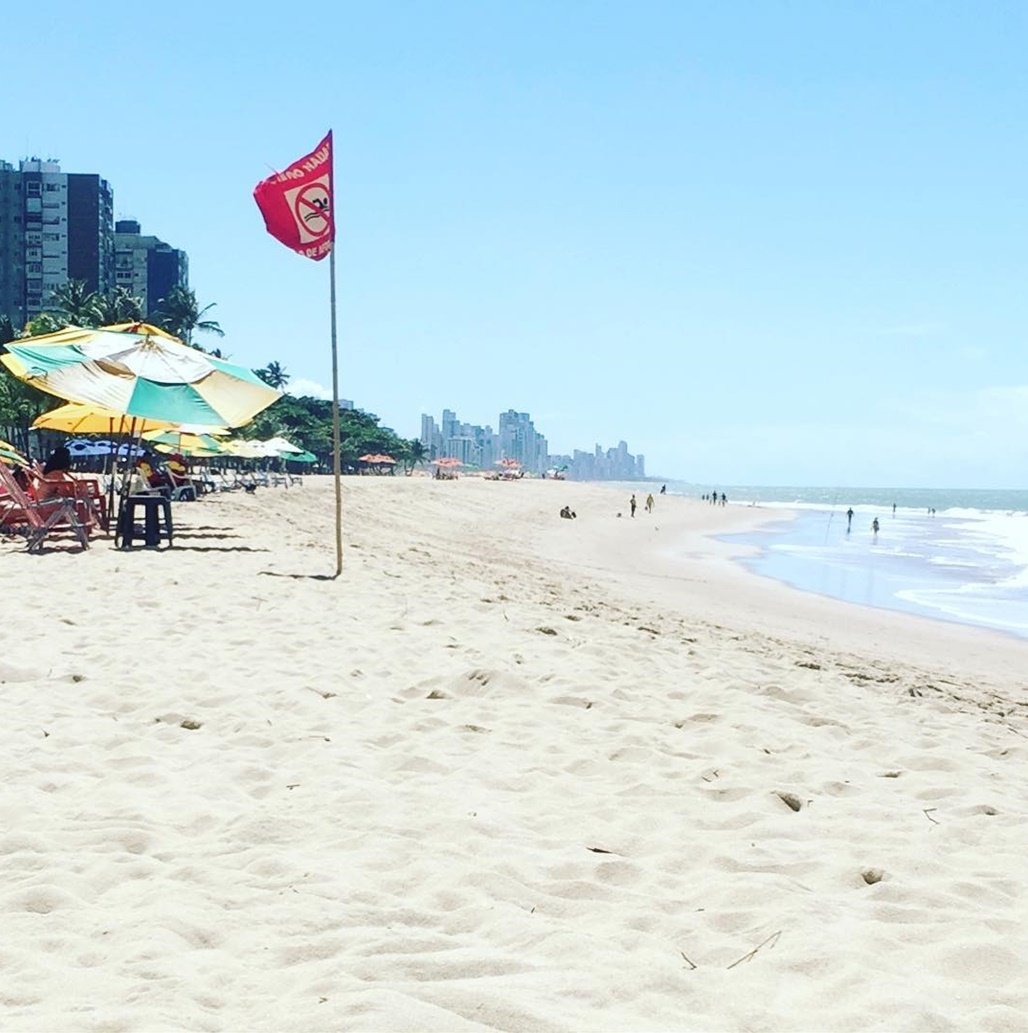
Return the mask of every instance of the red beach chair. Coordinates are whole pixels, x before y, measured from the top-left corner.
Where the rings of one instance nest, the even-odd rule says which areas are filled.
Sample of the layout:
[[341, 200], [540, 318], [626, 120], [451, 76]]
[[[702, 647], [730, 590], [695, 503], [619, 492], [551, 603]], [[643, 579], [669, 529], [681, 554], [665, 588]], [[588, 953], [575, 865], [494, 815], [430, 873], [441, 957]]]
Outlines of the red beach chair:
[[76, 507], [76, 498], [58, 494], [43, 500], [30, 499], [4, 464], [0, 463], [0, 526], [26, 534], [28, 552], [40, 552], [44, 542], [50, 535], [59, 531], [72, 530], [84, 550], [89, 548], [88, 527], [79, 517]]

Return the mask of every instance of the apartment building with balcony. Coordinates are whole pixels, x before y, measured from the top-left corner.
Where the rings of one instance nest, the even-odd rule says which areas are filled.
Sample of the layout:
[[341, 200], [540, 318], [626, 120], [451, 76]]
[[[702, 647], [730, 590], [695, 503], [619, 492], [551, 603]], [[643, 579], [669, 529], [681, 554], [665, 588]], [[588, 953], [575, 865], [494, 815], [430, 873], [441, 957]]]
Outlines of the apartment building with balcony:
[[56, 161], [33, 158], [21, 161], [17, 169], [9, 162], [0, 161], [0, 314], [7, 315], [18, 328], [48, 308], [51, 291], [73, 279], [84, 281], [88, 289], [106, 294], [115, 284], [114, 257], [113, 196], [111, 186], [97, 174], [64, 173]]

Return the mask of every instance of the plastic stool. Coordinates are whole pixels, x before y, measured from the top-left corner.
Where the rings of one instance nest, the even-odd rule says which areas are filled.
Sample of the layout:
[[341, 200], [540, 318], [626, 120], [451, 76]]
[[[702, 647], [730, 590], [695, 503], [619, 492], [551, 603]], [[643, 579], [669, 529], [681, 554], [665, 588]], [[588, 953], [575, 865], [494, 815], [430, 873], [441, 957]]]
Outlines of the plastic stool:
[[[171, 502], [167, 497], [156, 495], [130, 495], [124, 500], [118, 520], [115, 541], [116, 548], [129, 549], [135, 547], [135, 542], [141, 542], [144, 547], [154, 549], [161, 548], [162, 538], [166, 543], [163, 548], [170, 548], [173, 543], [173, 528]], [[142, 509], [142, 526], [136, 523], [137, 509]]]

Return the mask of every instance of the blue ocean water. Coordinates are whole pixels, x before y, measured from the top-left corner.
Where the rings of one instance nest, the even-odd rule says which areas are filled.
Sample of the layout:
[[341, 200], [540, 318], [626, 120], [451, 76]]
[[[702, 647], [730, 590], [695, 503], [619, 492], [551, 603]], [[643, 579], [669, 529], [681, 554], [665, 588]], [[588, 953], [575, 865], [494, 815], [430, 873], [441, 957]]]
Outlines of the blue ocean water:
[[[754, 546], [756, 552], [740, 561], [751, 570], [804, 590], [867, 606], [904, 611], [943, 620], [985, 627], [1028, 638], [1028, 490], [858, 489], [719, 486], [732, 504], [782, 510], [782, 519], [752, 533], [726, 536], [726, 540]], [[668, 493], [699, 497], [715, 488], [668, 482]], [[846, 510], [854, 509], [851, 529], [847, 528]], [[880, 526], [876, 535], [870, 526], [876, 517]]]

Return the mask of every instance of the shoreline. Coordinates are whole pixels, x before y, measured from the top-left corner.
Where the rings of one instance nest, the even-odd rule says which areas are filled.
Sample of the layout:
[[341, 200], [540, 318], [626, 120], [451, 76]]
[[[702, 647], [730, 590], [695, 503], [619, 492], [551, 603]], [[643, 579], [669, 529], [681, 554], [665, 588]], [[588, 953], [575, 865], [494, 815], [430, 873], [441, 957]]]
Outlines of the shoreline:
[[1028, 1006], [1028, 894], [1022, 876], [1028, 805], [1028, 714], [1022, 649], [991, 633], [941, 634], [936, 622], [829, 604], [745, 571], [711, 534], [751, 525], [762, 513], [661, 499], [652, 520], [615, 516], [628, 497], [612, 489], [543, 483], [360, 477], [344, 481], [345, 573], [334, 581], [332, 480], [312, 478], [302, 487], [229, 494], [175, 506], [176, 547], [163, 551], [28, 554], [0, 544], [0, 590], [6, 600], [0, 726], [0, 864], [9, 992], [0, 1003], [4, 1029], [236, 1030], [621, 1031], [668, 1030], [1017, 1028]]
[[[931, 580], [931, 570], [905, 581], [875, 563], [874, 552], [864, 555], [862, 563], [843, 551], [843, 541], [837, 540], [827, 557], [806, 558], [802, 553], [812, 547], [817, 551], [828, 548], [827, 533], [824, 542], [812, 543], [808, 535], [812, 517], [820, 519], [824, 513], [805, 509], [782, 510], [785, 515], [778, 528], [765, 526], [744, 533], [751, 540], [738, 543], [756, 548], [756, 554], [739, 559], [743, 566], [758, 577], [769, 579], [803, 593], [889, 614], [905, 613], [946, 625], [986, 630], [1005, 638], [1023, 642], [1028, 638], [1028, 630], [1023, 623], [1012, 624], [995, 618], [961, 614], [945, 607], [917, 601], [918, 594], [936, 595], [982, 586], [980, 582], [964, 583], [956, 589], [943, 579]], [[883, 591], [865, 586], [863, 599], [847, 585], [847, 577], [870, 577], [873, 572], [882, 575], [881, 581], [892, 584]], [[837, 591], [817, 586], [816, 580], [835, 582]], [[910, 548], [909, 540], [904, 538], [898, 549]], [[801, 554], [790, 558], [790, 549], [799, 549]], [[844, 543], [850, 549], [848, 532]], [[886, 565], [890, 559], [887, 552], [884, 557]], [[869, 594], [876, 596], [877, 601], [867, 598]], [[763, 534], [764, 540], [753, 540]]]
[[[742, 534], [793, 517], [795, 510], [755, 506], [719, 507], [678, 496], [664, 496], [668, 500], [680, 499], [682, 508], [673, 519], [664, 517], [668, 502], [656, 513], [658, 531], [651, 534], [641, 554], [626, 562], [618, 561], [616, 538], [606, 536], [595, 557], [578, 556], [576, 566], [606, 575], [613, 583], [623, 585], [636, 576], [640, 581], [635, 594], [694, 618], [708, 619], [769, 634], [793, 636], [829, 648], [879, 655], [895, 661], [937, 666], [941, 658], [967, 676], [996, 667], [1003, 679], [1022, 684], [1027, 653], [1024, 639], [996, 630], [851, 602], [807, 591], [747, 569], [740, 558], [754, 553], [757, 547], [719, 540], [721, 535]], [[722, 513], [733, 514], [719, 521]]]

